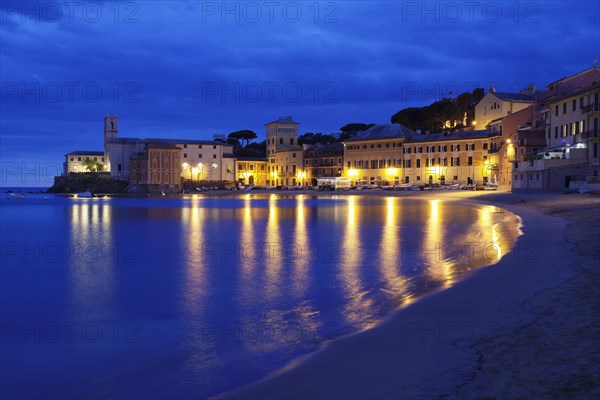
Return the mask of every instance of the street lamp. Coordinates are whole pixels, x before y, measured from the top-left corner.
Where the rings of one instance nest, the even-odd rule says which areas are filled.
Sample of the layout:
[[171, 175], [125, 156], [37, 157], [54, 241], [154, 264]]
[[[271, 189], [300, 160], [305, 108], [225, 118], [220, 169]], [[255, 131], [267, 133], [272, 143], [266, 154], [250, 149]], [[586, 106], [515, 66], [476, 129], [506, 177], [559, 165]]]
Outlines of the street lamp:
[[199, 182], [201, 179], [201, 175], [203, 171], [204, 166], [203, 163], [199, 162], [197, 165], [197, 169], [199, 170], [198, 174], [199, 174], [198, 178]]
[[303, 173], [302, 170], [298, 170], [297, 174], [296, 175], [297, 180], [301, 181], [300, 182], [300, 186], [303, 186], [304, 171]]
[[186, 162], [185, 161], [182, 165], [183, 170], [188, 170], [189, 168], [190, 172], [190, 181], [192, 181], [192, 170], [190, 169], [190, 165]]

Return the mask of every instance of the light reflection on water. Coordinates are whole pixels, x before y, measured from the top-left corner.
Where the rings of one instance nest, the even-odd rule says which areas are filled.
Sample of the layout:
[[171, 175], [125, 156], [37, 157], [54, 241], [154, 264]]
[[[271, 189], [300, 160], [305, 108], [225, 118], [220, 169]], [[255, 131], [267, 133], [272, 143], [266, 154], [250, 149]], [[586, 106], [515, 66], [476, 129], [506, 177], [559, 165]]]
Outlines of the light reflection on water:
[[[18, 218], [2, 216], [2, 233], [9, 232], [16, 240], [41, 241], [50, 236], [75, 248], [100, 249], [103, 255], [92, 262], [81, 255], [44, 268], [44, 276], [33, 281], [31, 272], [10, 261], [2, 266], [2, 317], [20, 320], [40, 319], [41, 305], [57, 320], [129, 321], [139, 326], [138, 343], [124, 347], [121, 343], [102, 343], [102, 362], [93, 357], [97, 348], [72, 345], [78, 353], [66, 362], [57, 348], [47, 348], [45, 358], [61, 375], [53, 379], [44, 368], [21, 378], [3, 368], [2, 382], [36, 381], [28, 393], [32, 398], [50, 388], [63, 398], [86, 396], [101, 391], [93, 382], [101, 382], [104, 397], [205, 397], [255, 380], [316, 348], [325, 340], [372, 326], [394, 308], [411, 303], [419, 295], [447, 287], [475, 268], [497, 262], [508, 250], [520, 232], [515, 216], [493, 206], [470, 206], [443, 200], [420, 200], [392, 197], [329, 196], [318, 199], [312, 196], [252, 195], [229, 198], [210, 198], [197, 195], [176, 199], [112, 199], [87, 201], [58, 198], [44, 204], [28, 206], [41, 217], [38, 230], [20, 229]], [[84, 356], [89, 364], [82, 380], [73, 378], [58, 389], [49, 382], [83, 374], [79, 367]], [[63, 208], [67, 219], [44, 223]], [[34, 298], [11, 288], [28, 287]], [[28, 356], [17, 361], [28, 366]], [[85, 380], [85, 374], [103, 379]], [[63, 302], [56, 293], [68, 294]]]

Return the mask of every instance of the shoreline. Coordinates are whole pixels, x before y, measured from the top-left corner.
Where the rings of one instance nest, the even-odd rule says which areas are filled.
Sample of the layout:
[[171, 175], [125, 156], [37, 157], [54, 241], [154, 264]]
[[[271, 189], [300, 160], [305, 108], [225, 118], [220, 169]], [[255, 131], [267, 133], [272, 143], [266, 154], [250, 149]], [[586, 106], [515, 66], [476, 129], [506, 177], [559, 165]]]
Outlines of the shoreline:
[[[572, 381], [583, 382], [583, 386], [567, 391], [569, 396], [587, 396], [591, 393], [600, 393], [598, 366], [585, 372], [575, 369], [564, 382], [549, 371], [556, 369], [561, 372], [561, 364], [540, 366], [532, 360], [539, 357], [552, 357], [558, 349], [548, 349], [529, 335], [529, 330], [545, 318], [527, 305], [535, 299], [557, 290], [583, 274], [572, 266], [581, 250], [566, 240], [569, 228], [578, 228], [566, 214], [570, 203], [572, 207], [597, 208], [599, 198], [589, 195], [573, 195], [542, 193], [443, 191], [419, 192], [413, 198], [429, 198], [438, 193], [443, 198], [474, 204], [494, 205], [516, 214], [523, 221], [522, 234], [511, 250], [498, 263], [479, 269], [447, 289], [424, 296], [409, 306], [393, 312], [374, 328], [344, 337], [326, 344], [322, 349], [296, 360], [262, 380], [220, 395], [215, 398], [236, 399], [405, 398], [455, 397], [459, 398], [544, 396], [553, 391], [547, 386], [565, 385]], [[593, 339], [598, 331], [591, 329], [578, 335], [587, 343], [580, 355], [572, 357], [572, 362], [585, 359], [598, 361]], [[579, 331], [567, 323], [563, 332], [550, 332], [545, 339], [550, 342], [564, 340], [564, 332]], [[591, 281], [588, 276], [580, 277], [589, 285], [594, 285], [598, 279], [598, 268], [589, 266], [585, 272], [593, 274]], [[388, 191], [368, 192], [364, 195], [400, 195], [405, 192]], [[539, 304], [549, 314], [555, 306], [549, 298]], [[578, 325], [598, 324], [597, 316], [587, 321], [578, 319]], [[589, 248], [588, 261], [597, 262], [598, 253]], [[586, 220], [598, 224], [597, 211], [592, 213]], [[590, 227], [580, 227], [574, 235], [583, 233]], [[596, 307], [598, 300], [592, 297], [590, 307]], [[531, 359], [522, 359], [521, 353], [528, 354]], [[569, 348], [563, 356], [569, 360]], [[535, 376], [534, 382], [529, 382], [529, 376]], [[593, 296], [599, 293], [590, 288]], [[359, 193], [343, 192], [350, 195]]]

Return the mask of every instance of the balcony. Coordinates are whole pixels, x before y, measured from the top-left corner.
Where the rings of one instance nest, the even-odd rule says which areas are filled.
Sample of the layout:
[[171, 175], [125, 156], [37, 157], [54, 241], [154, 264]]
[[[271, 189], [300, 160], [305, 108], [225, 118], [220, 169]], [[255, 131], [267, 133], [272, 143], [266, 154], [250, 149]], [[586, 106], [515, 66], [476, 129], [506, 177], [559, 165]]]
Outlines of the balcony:
[[600, 136], [600, 133], [597, 131], [589, 130], [591, 131], [587, 131], [580, 133], [582, 139], [586, 139], [598, 137]]
[[597, 104], [589, 104], [582, 107], [581, 108], [581, 112], [583, 113], [587, 113], [595, 111], [598, 111], [598, 107]]

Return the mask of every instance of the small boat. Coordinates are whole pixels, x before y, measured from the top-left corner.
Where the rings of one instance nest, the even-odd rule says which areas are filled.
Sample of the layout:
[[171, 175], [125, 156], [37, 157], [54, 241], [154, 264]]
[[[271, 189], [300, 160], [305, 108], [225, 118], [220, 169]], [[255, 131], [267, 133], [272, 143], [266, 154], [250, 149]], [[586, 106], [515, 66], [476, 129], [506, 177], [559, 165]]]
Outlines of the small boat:
[[23, 193], [10, 193], [10, 198], [25, 198], [25, 194]]
[[409, 189], [414, 185], [410, 183], [405, 183], [396, 185], [395, 184], [395, 188], [398, 189], [403, 189], [401, 190], [408, 189]]
[[79, 193], [77, 195], [78, 198], [92, 198], [93, 196], [91, 192], [87, 191]]
[[248, 192], [252, 189], [254, 188], [254, 184], [252, 184], [248, 186], [243, 189], [243, 192]]
[[202, 192], [202, 189], [197, 187], [194, 189], [199, 192]]
[[164, 191], [161, 191], [161, 195], [164, 196], [166, 195]]

